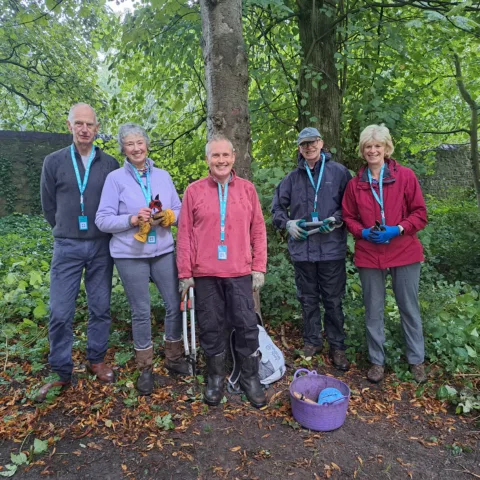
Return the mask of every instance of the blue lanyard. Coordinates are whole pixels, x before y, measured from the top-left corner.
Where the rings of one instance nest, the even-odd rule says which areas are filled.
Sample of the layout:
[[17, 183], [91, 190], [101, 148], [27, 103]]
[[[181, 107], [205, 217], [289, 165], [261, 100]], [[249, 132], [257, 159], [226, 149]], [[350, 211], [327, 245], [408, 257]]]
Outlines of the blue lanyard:
[[151, 194], [150, 173], [150, 169], [148, 168], [146, 172], [146, 180], [147, 188], [145, 188], [145, 186], [137, 169], [132, 165], [131, 166], [132, 170], [133, 169], [136, 176], [138, 182], [142, 190], [143, 195], [145, 199], [147, 207], [149, 206], [151, 199]]
[[310, 169], [307, 162], [305, 160], [305, 165], [309, 179], [315, 192], [314, 203], [313, 211], [315, 212], [316, 210], [317, 205], [318, 193], [323, 175], [325, 163], [325, 156], [322, 152], [321, 157], [322, 162], [321, 166], [320, 171], [318, 178], [317, 185], [315, 186], [314, 180], [310, 171]]
[[372, 182], [372, 178], [371, 173], [369, 168], [368, 171], [368, 178], [371, 190], [374, 197], [380, 206], [382, 222], [382, 225], [385, 225], [385, 215], [384, 211], [383, 192], [383, 176], [384, 172], [385, 164], [383, 164], [380, 172], [379, 183], [379, 196], [376, 192], [373, 186]]
[[228, 195], [228, 181], [224, 186], [224, 191], [222, 195], [222, 187], [220, 183], [218, 183], [218, 192], [220, 207], [220, 240], [222, 244], [225, 239], [225, 227], [226, 211]]
[[92, 144], [92, 150], [90, 156], [88, 160], [84, 178], [82, 184], [79, 171], [75, 155], [74, 143], [71, 146], [71, 157], [77, 181], [78, 186], [80, 193], [80, 205], [82, 216], [84, 216], [84, 198], [83, 194], [86, 188], [88, 181], [89, 174], [91, 165], [95, 155], [95, 148]]

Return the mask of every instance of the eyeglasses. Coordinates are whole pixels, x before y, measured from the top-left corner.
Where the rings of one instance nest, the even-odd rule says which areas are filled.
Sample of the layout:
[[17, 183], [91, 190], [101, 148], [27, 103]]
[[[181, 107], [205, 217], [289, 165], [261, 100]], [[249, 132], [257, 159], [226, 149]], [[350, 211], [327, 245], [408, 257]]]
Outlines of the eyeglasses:
[[315, 140], [313, 141], [306, 141], [300, 144], [300, 148], [307, 148], [311, 146], [314, 146], [318, 141], [319, 140]]
[[75, 120], [74, 125], [76, 128], [83, 128], [84, 124], [90, 130], [94, 129], [95, 127], [95, 123], [78, 121], [76, 121]]

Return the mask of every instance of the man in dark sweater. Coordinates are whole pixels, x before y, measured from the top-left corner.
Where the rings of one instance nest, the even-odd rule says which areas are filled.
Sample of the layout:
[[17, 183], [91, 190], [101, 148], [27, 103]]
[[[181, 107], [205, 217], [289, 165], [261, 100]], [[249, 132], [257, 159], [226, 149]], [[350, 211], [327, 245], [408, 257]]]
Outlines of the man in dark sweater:
[[[289, 234], [288, 247], [294, 267], [297, 296], [302, 308], [304, 347], [303, 353], [306, 358], [321, 353], [323, 348], [322, 324], [320, 310], [320, 300], [323, 304], [324, 312], [323, 324], [329, 345], [329, 355], [335, 367], [344, 371], [349, 369], [349, 363], [345, 354], [345, 343], [344, 318], [342, 303], [346, 282], [346, 268], [345, 261], [347, 246], [347, 232], [343, 226], [341, 205], [346, 186], [351, 177], [347, 168], [331, 159], [331, 154], [322, 150], [323, 142], [320, 134], [316, 128], [309, 127], [302, 130], [298, 137], [298, 166], [283, 179], [276, 189], [272, 205], [273, 223], [277, 229], [286, 229]], [[324, 223], [321, 227], [312, 229], [310, 236], [305, 222]]]
[[36, 398], [37, 402], [45, 400], [49, 390], [55, 387], [65, 388], [70, 385], [73, 368], [72, 354], [73, 334], [73, 322], [77, 297], [83, 272], [88, 303], [89, 317], [87, 333], [87, 369], [102, 382], [111, 383], [114, 379], [113, 370], [103, 362], [107, 347], [110, 324], [110, 301], [113, 265], [109, 252], [109, 235], [99, 231], [94, 221], [104, 183], [108, 174], [119, 167], [118, 162], [93, 144], [99, 126], [94, 109], [86, 104], [80, 103], [73, 106], [69, 113], [67, 124], [73, 135], [73, 145], [46, 156], [43, 166], [41, 180], [41, 198], [44, 215], [53, 229], [54, 247], [51, 270], [49, 335], [50, 348], [49, 363], [59, 378], [42, 386]]

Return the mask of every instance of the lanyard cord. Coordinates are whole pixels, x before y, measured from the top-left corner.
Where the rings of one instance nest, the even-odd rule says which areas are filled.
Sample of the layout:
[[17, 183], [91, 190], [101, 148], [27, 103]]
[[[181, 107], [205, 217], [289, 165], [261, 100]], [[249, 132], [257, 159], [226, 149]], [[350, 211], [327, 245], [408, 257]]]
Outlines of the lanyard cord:
[[368, 178], [371, 190], [373, 195], [375, 199], [379, 205], [381, 211], [382, 225], [385, 225], [385, 214], [384, 210], [383, 191], [383, 177], [385, 166], [385, 162], [381, 168], [379, 180], [379, 196], [376, 192], [373, 186], [373, 182], [371, 172], [368, 168]]
[[222, 194], [222, 187], [220, 183], [218, 183], [218, 194], [220, 206], [220, 239], [221, 243], [224, 243], [225, 237], [225, 230], [226, 210], [228, 195], [228, 182], [224, 185], [224, 190]]
[[80, 194], [80, 207], [82, 216], [84, 216], [84, 198], [83, 194], [86, 188], [88, 181], [91, 165], [93, 161], [95, 154], [95, 148], [92, 144], [92, 150], [88, 160], [84, 178], [82, 183], [81, 180], [80, 175], [76, 159], [75, 154], [74, 144], [72, 144], [70, 149], [71, 153], [71, 157], [75, 173]]
[[139, 174], [137, 169], [131, 164], [130, 164], [132, 169], [133, 169], [137, 180], [142, 190], [143, 195], [145, 199], [147, 207], [149, 206], [151, 199], [151, 192], [150, 173], [150, 169], [148, 168], [146, 172], [146, 180], [147, 188], [145, 188], [145, 186]]
[[322, 152], [321, 157], [322, 162], [321, 166], [320, 171], [317, 182], [317, 185], [315, 186], [314, 180], [307, 162], [305, 160], [305, 165], [307, 173], [313, 188], [315, 192], [314, 203], [313, 211], [315, 212], [317, 207], [318, 191], [320, 190], [320, 186], [322, 179], [324, 171], [325, 161], [325, 156]]

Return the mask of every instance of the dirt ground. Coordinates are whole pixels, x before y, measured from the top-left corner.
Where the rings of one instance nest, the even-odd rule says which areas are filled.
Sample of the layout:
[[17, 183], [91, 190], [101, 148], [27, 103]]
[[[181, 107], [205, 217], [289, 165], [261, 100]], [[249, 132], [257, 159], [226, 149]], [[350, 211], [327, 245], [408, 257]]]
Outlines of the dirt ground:
[[434, 398], [435, 385], [420, 387], [413, 383], [399, 383], [392, 373], [381, 385], [374, 386], [365, 379], [364, 372], [356, 367], [344, 375], [332, 368], [326, 356], [315, 358], [310, 366], [322, 374], [333, 375], [347, 383], [352, 392], [346, 421], [342, 427], [333, 432], [315, 432], [301, 428], [292, 416], [288, 388], [293, 374], [300, 365], [287, 356], [288, 369], [286, 376], [267, 390], [269, 404], [263, 411], [252, 408], [240, 395], [226, 394], [226, 402], [216, 407], [208, 407], [201, 402], [202, 380], [169, 378], [161, 360], [155, 368], [157, 389], [150, 397], [136, 397], [134, 393], [134, 367], [132, 362], [117, 371], [116, 385], [102, 385], [85, 373], [78, 354], [74, 385], [47, 405], [38, 407], [28, 397], [43, 372], [20, 383], [9, 379], [4, 372], [0, 393], [0, 412], [3, 418], [0, 427], [0, 473], [5, 472], [11, 453], [29, 452], [35, 438], [49, 441], [48, 453], [29, 456], [30, 464], [20, 466], [14, 478], [35, 479], [48, 477], [64, 479], [231, 479], [322, 479], [326, 478], [391, 479], [480, 479], [480, 423], [478, 418], [457, 417], [446, 405]]

